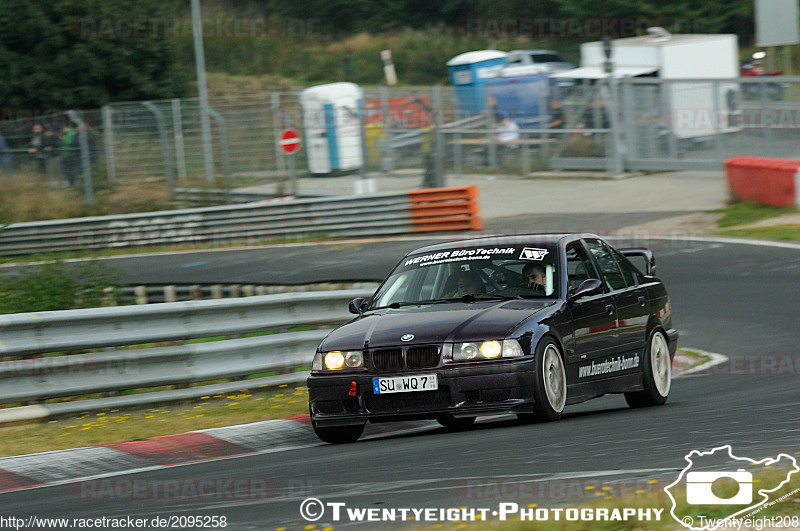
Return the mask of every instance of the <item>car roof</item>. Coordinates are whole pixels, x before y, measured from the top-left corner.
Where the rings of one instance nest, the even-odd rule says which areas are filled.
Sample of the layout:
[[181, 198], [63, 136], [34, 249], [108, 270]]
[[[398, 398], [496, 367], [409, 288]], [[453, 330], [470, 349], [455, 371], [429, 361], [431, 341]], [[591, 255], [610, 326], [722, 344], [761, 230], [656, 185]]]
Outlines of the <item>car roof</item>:
[[560, 53], [554, 50], [536, 49], [518, 49], [508, 52], [508, 54], [517, 52], [524, 53], [544, 53], [560, 55]]
[[507, 236], [488, 236], [479, 238], [449, 241], [445, 243], [437, 244], [424, 247], [412, 251], [407, 255], [413, 255], [419, 253], [435, 252], [450, 249], [456, 246], [462, 247], [495, 246], [543, 245], [557, 245], [563, 241], [571, 241], [575, 239], [586, 238], [600, 238], [596, 235], [591, 233], [564, 233], [560, 234], [544, 233], [539, 234], [531, 234]]

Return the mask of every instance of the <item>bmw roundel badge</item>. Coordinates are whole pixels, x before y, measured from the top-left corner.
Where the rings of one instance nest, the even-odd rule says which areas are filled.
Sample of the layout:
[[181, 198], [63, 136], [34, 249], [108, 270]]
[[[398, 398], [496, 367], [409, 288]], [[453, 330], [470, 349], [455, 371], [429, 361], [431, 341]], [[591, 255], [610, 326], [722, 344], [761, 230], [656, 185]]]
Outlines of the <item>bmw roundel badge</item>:
[[414, 339], [414, 335], [412, 334], [404, 334], [401, 338], [400, 337], [401, 341], [407, 342], [412, 340]]

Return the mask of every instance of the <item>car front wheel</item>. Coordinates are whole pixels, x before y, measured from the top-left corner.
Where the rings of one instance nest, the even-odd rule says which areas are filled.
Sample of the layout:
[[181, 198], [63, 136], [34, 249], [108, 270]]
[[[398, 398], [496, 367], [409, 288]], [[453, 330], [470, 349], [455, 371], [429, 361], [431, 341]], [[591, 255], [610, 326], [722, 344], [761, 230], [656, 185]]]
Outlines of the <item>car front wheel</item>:
[[666, 402], [671, 388], [671, 362], [669, 350], [666, 338], [662, 330], [657, 329], [652, 332], [644, 358], [643, 367], [643, 391], [625, 393], [625, 399], [629, 406], [634, 408], [661, 405]]
[[567, 381], [564, 363], [557, 345], [552, 339], [546, 338], [538, 343], [535, 355], [536, 359], [536, 374], [534, 392], [534, 414], [517, 414], [519, 419], [525, 421], [552, 421], [560, 419], [562, 413], [566, 403], [567, 391]]

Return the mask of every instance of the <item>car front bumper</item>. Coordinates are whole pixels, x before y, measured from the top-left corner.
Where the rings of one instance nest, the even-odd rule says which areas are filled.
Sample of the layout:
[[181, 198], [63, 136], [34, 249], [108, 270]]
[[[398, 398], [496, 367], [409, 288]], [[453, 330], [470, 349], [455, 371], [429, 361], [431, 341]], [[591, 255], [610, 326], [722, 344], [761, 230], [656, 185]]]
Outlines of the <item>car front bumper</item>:
[[[321, 427], [386, 421], [420, 419], [432, 419], [444, 414], [450, 414], [456, 417], [465, 417], [501, 413], [531, 413], [533, 408], [534, 362], [531, 356], [521, 360], [481, 363], [468, 366], [450, 366], [410, 372], [373, 374], [317, 374], [310, 376], [307, 382], [312, 422]], [[434, 373], [438, 376], [438, 390], [393, 393], [374, 395], [371, 381], [376, 377], [408, 376]], [[355, 396], [350, 395], [352, 381], [356, 383]]]
[[671, 358], [674, 358], [677, 349], [677, 345], [679, 334], [678, 330], [672, 328], [666, 331], [667, 337], [668, 348], [669, 350]]

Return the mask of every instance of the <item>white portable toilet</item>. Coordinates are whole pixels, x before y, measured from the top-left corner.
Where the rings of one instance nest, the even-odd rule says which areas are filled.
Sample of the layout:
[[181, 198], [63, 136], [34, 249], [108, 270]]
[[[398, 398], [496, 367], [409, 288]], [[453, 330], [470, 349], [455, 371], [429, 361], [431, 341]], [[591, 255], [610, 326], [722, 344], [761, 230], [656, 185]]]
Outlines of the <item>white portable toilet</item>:
[[362, 104], [362, 90], [355, 83], [339, 82], [307, 88], [301, 92], [300, 99], [303, 114], [308, 167], [311, 174], [324, 175], [340, 171], [357, 170], [363, 163], [361, 130], [359, 116], [359, 109]]

